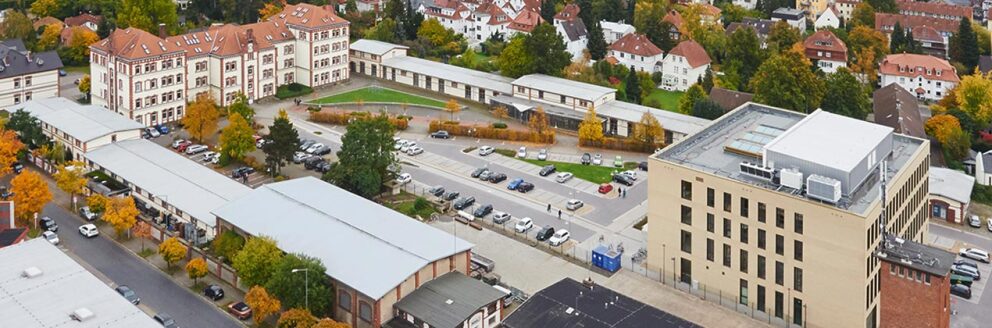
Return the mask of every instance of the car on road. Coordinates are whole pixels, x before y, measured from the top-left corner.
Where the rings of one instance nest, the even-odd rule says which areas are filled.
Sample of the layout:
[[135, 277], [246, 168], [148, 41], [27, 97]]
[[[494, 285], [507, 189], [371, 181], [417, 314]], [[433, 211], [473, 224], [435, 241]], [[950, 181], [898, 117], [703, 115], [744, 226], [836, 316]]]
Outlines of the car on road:
[[527, 231], [532, 228], [534, 227], [533, 220], [529, 217], [525, 217], [517, 222], [514, 227], [514, 230], [519, 233], [523, 233]]
[[569, 240], [570, 235], [568, 231], [564, 229], [560, 229], [555, 232], [548, 240], [551, 246], [558, 246], [564, 243]]
[[631, 170], [627, 170], [620, 173], [621, 174], [626, 176], [636, 181], [638, 179], [636, 171]]
[[971, 288], [965, 285], [961, 284], [955, 284], [951, 286], [950, 291], [951, 294], [961, 297], [965, 299], [971, 299], [972, 295]]
[[537, 232], [536, 237], [535, 235], [537, 241], [545, 241], [549, 239], [550, 237], [554, 235], [555, 231], [555, 229], [549, 225], [544, 227], [540, 230]]
[[521, 158], [526, 158], [527, 154], [527, 150], [525, 146], [523, 146], [519, 148], [516, 154], [516, 157]]
[[206, 151], [210, 148], [208, 147], [209, 146], [196, 144], [197, 145], [191, 145], [186, 147], [184, 152], [188, 155], [195, 155]]
[[609, 183], [602, 183], [598, 188], [598, 192], [602, 194], [606, 194], [612, 191], [613, 190], [613, 186]]
[[517, 186], [516, 191], [520, 192], [521, 193], [526, 193], [533, 190], [535, 186], [532, 183], [528, 182], [522, 182]]
[[593, 157], [592, 162], [592, 164], [595, 165], [602, 165], [602, 156], [601, 154], [597, 154]]
[[484, 173], [488, 172], [489, 170], [488, 168], [482, 167], [483, 168], [478, 168], [472, 172], [470, 176], [473, 178], [477, 178], [481, 176]]
[[159, 323], [165, 328], [179, 328], [174, 319], [168, 314], [164, 312], [159, 312], [152, 318]]
[[151, 137], [149, 138], [156, 138], [162, 135], [161, 134], [159, 131], [152, 127], [149, 127], [145, 129], [146, 133]]
[[575, 199], [571, 199], [567, 201], [566, 205], [566, 209], [574, 211], [584, 206], [584, 204], [581, 200]]
[[228, 305], [228, 312], [240, 320], [246, 320], [250, 318], [252, 314], [251, 308], [243, 301], [238, 301], [240, 302], [235, 302]]
[[438, 185], [432, 187], [427, 190], [428, 193], [437, 197], [441, 197], [445, 193], [445, 189], [442, 185]]
[[623, 166], [622, 156], [618, 155], [616, 155], [613, 164], [613, 166], [618, 168]]
[[493, 208], [494, 207], [490, 204], [486, 204], [479, 207], [473, 212], [473, 216], [481, 218], [484, 217], [492, 212]]
[[413, 146], [408, 149], [406, 153], [408, 154], [406, 155], [415, 156], [421, 154], [424, 152], [423, 148], [419, 146]]
[[539, 175], [543, 177], [547, 176], [557, 171], [557, 168], [553, 165], [546, 165], [540, 170]]
[[964, 248], [959, 251], [959, 255], [963, 256], [963, 257], [978, 261], [983, 262], [987, 264], [991, 262], [990, 261], [989, 254], [985, 251], [975, 248]]
[[511, 190], [515, 190], [518, 186], [524, 182], [525, 181], [521, 178], [517, 178], [510, 181], [507, 186], [507, 189]]
[[643, 171], [648, 171], [648, 163], [645, 161], [641, 161], [643, 162], [639, 162], [638, 166], [638, 170], [639, 169]]
[[568, 181], [574, 177], [573, 173], [567, 172], [560, 172], [562, 173], [558, 173], [555, 179], [556, 182], [560, 183], [564, 183]]
[[592, 158], [592, 157], [589, 153], [585, 153], [581, 156], [580, 163], [580, 164], [584, 165], [588, 165], [591, 164]]
[[156, 126], [155, 127], [161, 135], [165, 135], [169, 134], [170, 130], [169, 127], [163, 124], [160, 124]]
[[79, 215], [88, 221], [92, 221], [97, 219], [99, 217], [98, 214], [92, 211], [89, 206], [84, 206], [79, 209]]
[[140, 298], [136, 294], [129, 286], [125, 285], [121, 285], [117, 287], [116, 286], [115, 291], [131, 303], [135, 305], [140, 304]]
[[78, 230], [80, 234], [84, 236], [85, 237], [90, 238], [95, 237], [99, 235], [99, 231], [95, 225], [93, 224], [85, 224], [81, 226], [80, 226]]
[[49, 242], [54, 245], [58, 245], [60, 242], [60, 240], [57, 234], [53, 232], [49, 231], [45, 231], [42, 233], [42, 237]]
[[479, 149], [479, 155], [482, 156], [487, 156], [493, 153], [495, 149], [493, 148], [495, 147], [487, 146], [481, 146]]
[[976, 215], [971, 215], [968, 220], [968, 225], [972, 227], [977, 228], [981, 227], [981, 219]]
[[431, 133], [430, 136], [432, 138], [444, 139], [448, 139], [452, 136], [445, 130], [438, 130], [438, 131]]
[[628, 186], [632, 186], [634, 183], [633, 178], [632, 180], [629, 176], [622, 174], [614, 174], [612, 180], [618, 183]]
[[459, 210], [465, 209], [466, 208], [470, 206], [475, 203], [475, 198], [471, 196], [467, 196], [465, 197], [459, 198], [459, 199], [455, 201], [453, 205], [454, 209]]
[[298, 164], [302, 163], [305, 159], [309, 158], [313, 155], [308, 154], [304, 152], [299, 152], [299, 151], [294, 153], [293, 160], [292, 158], [293, 163]]
[[58, 224], [51, 218], [46, 216], [41, 219], [40, 218], [39, 224], [42, 230], [56, 232], [58, 229]]
[[507, 179], [507, 175], [502, 173], [493, 173], [495, 174], [491, 174], [488, 178], [489, 183], [498, 183], [506, 180]]
[[505, 212], [496, 211], [493, 215], [493, 222], [496, 224], [503, 224], [511, 220], [512, 216], [509, 214]]
[[443, 199], [447, 201], [452, 201], [456, 199], [460, 196], [460, 193], [457, 191], [450, 191], [446, 193], [445, 193], [442, 198]]
[[176, 149], [182, 144], [188, 142], [187, 140], [181, 139], [176, 139], [170, 144], [171, 148]]
[[205, 296], [214, 301], [222, 299], [225, 295], [224, 291], [221, 287], [217, 285], [211, 284], [206, 287], [203, 292]]
[[546, 149], [541, 149], [539, 152], [538, 156], [537, 154], [537, 159], [543, 161], [547, 160], [548, 156], [548, 150]]
[[403, 185], [412, 182], [412, 175], [408, 173], [402, 173], [396, 178], [396, 182], [401, 185]]

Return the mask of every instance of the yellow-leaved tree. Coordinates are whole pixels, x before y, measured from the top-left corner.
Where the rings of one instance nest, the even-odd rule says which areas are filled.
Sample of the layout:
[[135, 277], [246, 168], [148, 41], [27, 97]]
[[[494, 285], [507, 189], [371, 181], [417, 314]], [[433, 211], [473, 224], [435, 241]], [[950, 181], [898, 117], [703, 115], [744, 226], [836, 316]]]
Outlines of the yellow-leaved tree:
[[596, 114], [595, 108], [590, 108], [586, 113], [582, 122], [580, 123], [578, 132], [581, 145], [592, 145], [600, 143], [604, 140], [603, 126], [602, 121]]
[[446, 104], [444, 110], [450, 114], [450, 120], [454, 122], [454, 115], [459, 112], [461, 111], [461, 107], [459, 103], [453, 98], [451, 98]]
[[138, 221], [132, 229], [132, 233], [134, 237], [141, 239], [141, 244], [142, 252], [144, 252], [146, 248], [145, 247], [145, 240], [152, 238], [151, 231], [151, 225], [144, 221]]
[[958, 103], [960, 109], [966, 113], [975, 121], [978, 126], [983, 127], [988, 126], [992, 120], [992, 73], [983, 74], [979, 73], [962, 77], [960, 84], [953, 89], [954, 100]]
[[69, 194], [73, 200], [73, 207], [75, 208], [76, 204], [75, 200], [77, 194], [81, 194], [85, 189], [87, 182], [85, 175], [85, 163], [78, 161], [73, 161], [68, 163], [61, 165], [53, 176], [56, 182], [56, 185], [63, 191]]
[[264, 5], [259, 11], [259, 15], [262, 20], [267, 20], [272, 17], [278, 14], [282, 11], [282, 7], [280, 6], [278, 2], [269, 2]]
[[251, 127], [246, 119], [240, 113], [233, 113], [229, 118], [229, 124], [222, 131], [220, 138], [220, 143], [223, 153], [232, 159], [240, 161], [249, 153], [256, 149], [255, 141], [253, 136], [255, 132]]
[[633, 139], [641, 143], [644, 148], [650, 150], [646, 147], [660, 147], [664, 141], [664, 131], [662, 126], [655, 116], [647, 112], [642, 115], [640, 122], [636, 125], [634, 130]]
[[124, 233], [133, 227], [137, 220], [136, 218], [139, 212], [132, 197], [115, 197], [109, 199], [104, 212], [102, 216], [102, 220], [112, 225], [118, 238], [122, 237]]
[[218, 121], [220, 113], [212, 97], [209, 95], [200, 96], [192, 103], [188, 105], [185, 115], [182, 119], [182, 123], [192, 138], [198, 141], [202, 141], [216, 132], [218, 127]]
[[253, 319], [256, 325], [258, 325], [272, 315], [279, 311], [281, 307], [281, 302], [275, 297], [270, 295], [264, 287], [260, 286], [252, 286], [245, 296], [245, 301], [253, 311]]
[[11, 181], [11, 190], [14, 194], [11, 200], [16, 204], [15, 209], [15, 216], [23, 225], [29, 223], [35, 214], [40, 214], [43, 208], [48, 202], [52, 200], [52, 194], [47, 184], [37, 172], [26, 170], [15, 176]]
[[18, 138], [15, 132], [7, 129], [0, 128], [0, 175], [5, 175], [11, 172], [12, 170], [11, 166], [17, 161], [17, 155], [20, 150], [24, 149], [24, 145]]
[[317, 319], [309, 310], [300, 308], [294, 308], [286, 311], [281, 314], [277, 322], [277, 327], [282, 328], [297, 328], [304, 327], [309, 328], [313, 326], [317, 323]]
[[332, 319], [328, 318], [324, 318], [320, 320], [315, 324], [309, 328], [350, 328], [350, 325], [345, 323], [337, 322]]
[[57, 48], [61, 40], [61, 33], [63, 28], [61, 24], [54, 23], [45, 26], [41, 36], [38, 41], [36, 46], [39, 50], [44, 51], [55, 49]]
[[182, 259], [186, 255], [188, 248], [180, 242], [174, 237], [170, 237], [161, 243], [159, 246], [158, 252], [167, 263], [167, 267], [171, 269], [172, 265]]
[[87, 197], [86, 201], [87, 205], [91, 211], [98, 214], [105, 212], [109, 203], [109, 198], [103, 195], [95, 193]]
[[193, 280], [193, 285], [196, 286], [198, 279], [204, 277], [208, 272], [208, 267], [206, 262], [203, 257], [198, 257], [189, 261], [185, 267], [188, 277]]

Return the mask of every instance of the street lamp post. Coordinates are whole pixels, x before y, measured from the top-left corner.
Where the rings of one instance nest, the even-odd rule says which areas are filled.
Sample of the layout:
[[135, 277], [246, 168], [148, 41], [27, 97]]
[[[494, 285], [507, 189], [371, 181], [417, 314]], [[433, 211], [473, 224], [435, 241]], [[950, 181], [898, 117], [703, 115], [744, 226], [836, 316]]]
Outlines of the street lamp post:
[[301, 271], [304, 272], [305, 276], [305, 306], [309, 312], [308, 297], [308, 289], [309, 285], [308, 280], [308, 268], [303, 268], [301, 269], [292, 269], [291, 272], [293, 273], [297, 273]]

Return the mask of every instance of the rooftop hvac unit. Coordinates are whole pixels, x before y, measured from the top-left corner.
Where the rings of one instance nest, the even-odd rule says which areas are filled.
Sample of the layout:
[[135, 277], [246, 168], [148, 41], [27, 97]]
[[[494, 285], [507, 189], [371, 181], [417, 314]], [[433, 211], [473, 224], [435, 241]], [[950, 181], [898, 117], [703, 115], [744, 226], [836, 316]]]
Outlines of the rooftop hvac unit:
[[840, 200], [842, 194], [841, 183], [840, 181], [827, 177], [813, 174], [808, 177], [806, 183], [806, 193], [808, 197], [835, 204]]
[[22, 277], [29, 278], [27, 279], [35, 278], [42, 275], [44, 273], [43, 272], [40, 268], [32, 266], [27, 268], [23, 270], [22, 275]]
[[96, 315], [92, 311], [87, 308], [83, 307], [75, 310], [70, 314], [70, 318], [80, 322], [84, 322], [94, 317]]
[[803, 185], [803, 173], [797, 170], [793, 169], [783, 169], [779, 171], [781, 185], [792, 189], [801, 190]]
[[758, 164], [747, 162], [745, 161], [740, 163], [740, 172], [749, 176], [770, 181], [774, 178], [774, 169]]

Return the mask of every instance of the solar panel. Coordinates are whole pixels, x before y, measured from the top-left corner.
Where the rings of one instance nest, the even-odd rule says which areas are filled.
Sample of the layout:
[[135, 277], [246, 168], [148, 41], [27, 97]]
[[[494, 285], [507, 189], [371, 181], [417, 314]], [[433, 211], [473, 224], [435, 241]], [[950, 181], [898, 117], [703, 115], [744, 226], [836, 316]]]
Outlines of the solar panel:
[[755, 132], [775, 137], [779, 136], [780, 134], [784, 132], [784, 130], [764, 125], [760, 125], [755, 129], [754, 133]]

